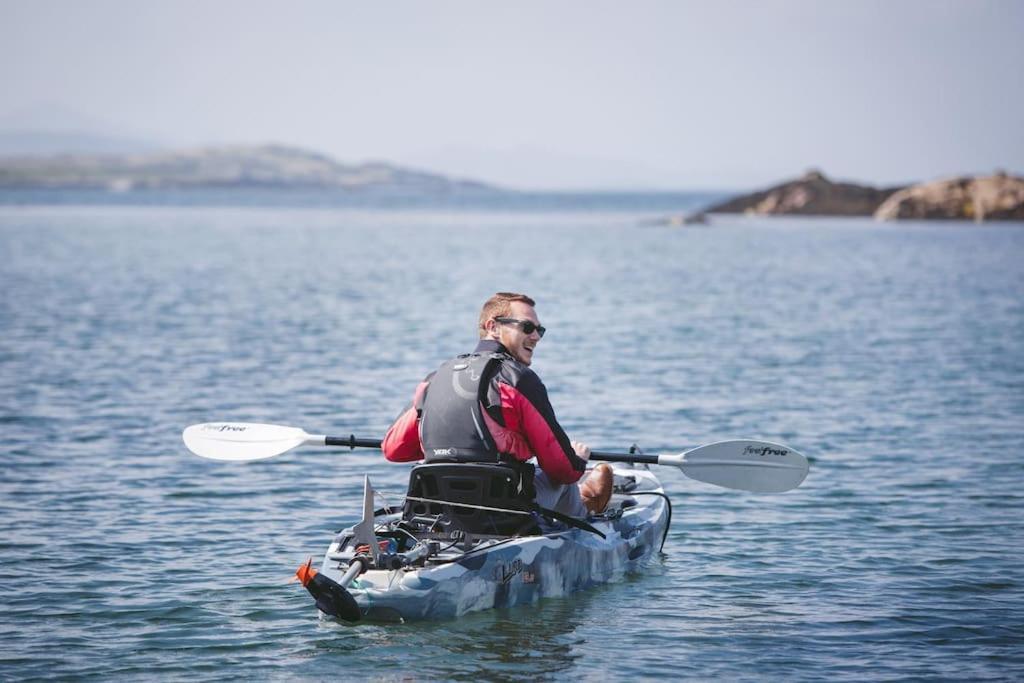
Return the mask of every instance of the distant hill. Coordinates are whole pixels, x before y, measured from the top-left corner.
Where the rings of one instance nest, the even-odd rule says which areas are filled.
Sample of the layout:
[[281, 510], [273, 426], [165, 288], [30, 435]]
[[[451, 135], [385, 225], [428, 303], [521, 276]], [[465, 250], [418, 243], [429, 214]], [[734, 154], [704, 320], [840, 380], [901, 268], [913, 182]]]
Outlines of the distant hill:
[[44, 156], [23, 155], [0, 157], [0, 188], [107, 189], [111, 190], [252, 187], [275, 188], [333, 188], [355, 191], [373, 190], [420, 194], [433, 194], [497, 189], [485, 184], [402, 167], [382, 162], [373, 162], [348, 165], [311, 151], [279, 145], [209, 147], [177, 151], [128, 154], [64, 154]]
[[0, 111], [0, 156], [43, 156], [61, 154], [133, 154], [153, 152], [166, 147], [162, 142], [152, 139], [151, 135], [126, 125], [96, 117], [55, 101], [40, 101], [22, 107]]
[[148, 153], [157, 151], [160, 146], [143, 140], [108, 135], [101, 133], [73, 130], [58, 131], [27, 129], [0, 130], [0, 157], [23, 156], [51, 156], [63, 154], [91, 154], [95, 155]]

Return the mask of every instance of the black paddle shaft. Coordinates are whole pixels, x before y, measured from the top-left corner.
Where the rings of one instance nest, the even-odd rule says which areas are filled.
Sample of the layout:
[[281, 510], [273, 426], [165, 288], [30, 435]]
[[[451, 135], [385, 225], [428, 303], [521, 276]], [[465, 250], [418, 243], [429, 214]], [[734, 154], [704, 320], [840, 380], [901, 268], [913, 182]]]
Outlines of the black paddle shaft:
[[[658, 464], [658, 455], [641, 454], [617, 453], [598, 451], [592, 451], [591, 459], [597, 461], [654, 464]], [[379, 449], [381, 445], [381, 440], [366, 439], [356, 438], [353, 434], [346, 437], [325, 436], [325, 446], [347, 447], [352, 449], [359, 448], [368, 448]]]
[[636, 454], [616, 453], [597, 451], [592, 451], [590, 459], [596, 461], [633, 463], [658, 464], [658, 455], [654, 454]]
[[370, 448], [377, 449], [381, 448], [382, 441], [378, 439], [377, 440], [356, 438], [353, 434], [346, 437], [325, 436], [325, 446], [331, 446], [348, 447], [352, 449], [357, 448]]

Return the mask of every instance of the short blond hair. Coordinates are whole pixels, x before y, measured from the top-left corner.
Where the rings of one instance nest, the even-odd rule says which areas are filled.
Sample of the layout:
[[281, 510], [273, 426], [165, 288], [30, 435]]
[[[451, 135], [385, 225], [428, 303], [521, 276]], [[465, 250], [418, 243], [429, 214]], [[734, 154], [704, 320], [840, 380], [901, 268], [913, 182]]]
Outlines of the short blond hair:
[[499, 317], [506, 317], [511, 314], [511, 302], [522, 302], [532, 307], [536, 305], [535, 301], [525, 294], [508, 292], [498, 292], [488, 299], [482, 307], [479, 319], [479, 337], [484, 339], [487, 335], [486, 324], [489, 320]]

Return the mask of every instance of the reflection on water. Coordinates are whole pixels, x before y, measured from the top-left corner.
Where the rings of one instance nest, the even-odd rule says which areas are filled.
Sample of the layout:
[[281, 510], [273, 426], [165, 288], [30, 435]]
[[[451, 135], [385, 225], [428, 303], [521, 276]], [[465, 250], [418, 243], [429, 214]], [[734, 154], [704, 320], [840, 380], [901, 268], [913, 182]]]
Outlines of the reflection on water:
[[578, 594], [572, 600], [543, 600], [535, 606], [481, 612], [435, 623], [421, 622], [399, 625], [363, 625], [355, 627], [325, 622], [322, 628], [330, 635], [317, 637], [312, 647], [322, 654], [344, 655], [345, 671], [351, 675], [380, 675], [380, 664], [394, 657], [404, 660], [413, 652], [415, 664], [410, 672], [418, 677], [469, 680], [519, 680], [557, 675], [573, 671], [582, 654], [579, 648], [585, 641], [577, 632], [580, 626], [597, 618], [603, 589]]

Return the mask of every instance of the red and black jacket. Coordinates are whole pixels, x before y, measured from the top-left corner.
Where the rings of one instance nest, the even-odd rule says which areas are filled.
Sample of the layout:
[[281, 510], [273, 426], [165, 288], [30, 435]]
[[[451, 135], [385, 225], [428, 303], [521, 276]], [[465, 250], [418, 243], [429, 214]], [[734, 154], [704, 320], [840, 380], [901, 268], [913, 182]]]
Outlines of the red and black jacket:
[[481, 340], [474, 352], [447, 362], [418, 385], [412, 403], [388, 430], [382, 444], [385, 456], [389, 461], [404, 462], [422, 459], [426, 456], [427, 460], [493, 461], [505, 456], [525, 462], [535, 455], [540, 467], [553, 482], [567, 484], [578, 481], [584, 472], [586, 463], [575, 454], [568, 438], [558, 423], [544, 385], [534, 371], [511, 357], [501, 344], [492, 340]]

